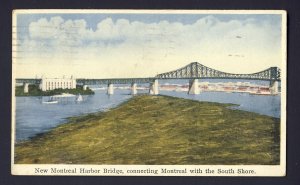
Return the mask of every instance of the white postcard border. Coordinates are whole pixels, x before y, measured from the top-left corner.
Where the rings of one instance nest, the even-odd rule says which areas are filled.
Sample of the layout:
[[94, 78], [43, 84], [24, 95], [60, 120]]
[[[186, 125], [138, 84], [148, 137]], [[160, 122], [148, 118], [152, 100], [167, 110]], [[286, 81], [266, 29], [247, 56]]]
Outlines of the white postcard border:
[[[15, 91], [13, 90], [15, 87], [15, 68], [16, 58], [14, 58], [14, 53], [12, 53], [12, 122], [11, 145], [11, 171], [12, 175], [19, 175], [64, 176], [270, 176], [286, 176], [286, 108], [287, 86], [287, 12], [283, 10], [111, 10], [107, 9], [97, 10], [80, 9], [82, 10], [67, 9], [61, 10], [63, 9], [19, 9], [12, 12], [13, 26], [17, 24], [16, 14], [61, 13], [59, 14], [72, 13], [82, 14], [87, 13], [117, 14], [126, 13], [162, 14], [235, 14], [278, 14], [282, 16], [281, 37], [282, 50], [281, 81], [281, 114], [280, 147], [280, 165], [76, 165], [54, 164], [14, 164], [15, 125], [15, 102]], [[158, 170], [158, 174], [148, 173], [128, 173], [128, 170], [134, 170]], [[111, 170], [122, 170], [123, 174], [111, 173], [104, 173], [104, 169]], [[80, 168], [89, 169], [94, 169], [95, 173], [80, 173]], [[238, 173], [239, 169], [253, 171], [253, 173]], [[202, 173], [191, 173], [191, 171], [196, 169], [200, 169]], [[12, 40], [12, 50], [14, 50], [16, 40]], [[228, 170], [227, 173], [218, 173], [218, 170]], [[13, 38], [16, 38], [17, 34], [13, 27]], [[163, 168], [169, 170], [169, 173], [162, 173]], [[58, 172], [50, 171], [55, 168], [59, 169]], [[207, 169], [215, 171], [211, 173], [206, 172]], [[177, 171], [185, 171], [188, 173], [180, 173]], [[233, 173], [229, 173], [230, 169], [234, 171]], [[47, 171], [39, 172], [39, 170], [49, 170]], [[76, 169], [75, 173], [70, 172], [75, 169]]]

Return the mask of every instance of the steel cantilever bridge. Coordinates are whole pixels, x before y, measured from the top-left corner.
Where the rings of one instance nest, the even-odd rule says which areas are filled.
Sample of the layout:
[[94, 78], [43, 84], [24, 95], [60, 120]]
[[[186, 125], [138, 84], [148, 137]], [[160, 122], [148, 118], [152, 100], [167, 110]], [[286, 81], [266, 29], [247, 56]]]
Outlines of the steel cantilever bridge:
[[[191, 94], [199, 94], [198, 79], [236, 79], [257, 80], [270, 81], [270, 89], [272, 93], [278, 93], [278, 82], [281, 81], [281, 70], [277, 67], [271, 67], [262, 71], [254, 73], [248, 74], [238, 74], [228, 73], [213, 69], [205, 66], [197, 62], [193, 62], [183, 67], [169, 72], [159, 74], [154, 77], [144, 78], [122, 78], [100, 79], [85, 79], [81, 78], [76, 80], [77, 84], [86, 85], [95, 85], [108, 84], [108, 94], [113, 94], [113, 84], [132, 84], [132, 93], [136, 95], [136, 83], [150, 83], [150, 94], [158, 94], [158, 80], [169, 79], [190, 79], [189, 92]], [[16, 79], [16, 83], [40, 83], [42, 79]]]
[[194, 62], [179, 69], [172, 71], [160, 74], [155, 77], [158, 79], [197, 79], [195, 78], [202, 79], [238, 79], [257, 80], [278, 81], [280, 81], [280, 69], [277, 67], [271, 67], [265, 70], [256, 73], [248, 74], [236, 74], [228, 73], [216, 70], [205, 66], [197, 62]]

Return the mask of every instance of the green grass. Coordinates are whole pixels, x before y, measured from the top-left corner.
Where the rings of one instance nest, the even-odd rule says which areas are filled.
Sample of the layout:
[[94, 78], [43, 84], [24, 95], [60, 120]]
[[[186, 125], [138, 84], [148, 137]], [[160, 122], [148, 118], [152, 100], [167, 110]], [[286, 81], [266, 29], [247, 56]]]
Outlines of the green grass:
[[37, 136], [26, 142], [17, 144], [15, 148], [15, 163], [24, 164], [40, 163], [45, 164], [140, 164], [208, 164], [215, 165], [220, 164], [224, 165], [247, 164], [260, 164], [264, 165], [279, 164], [280, 120], [275, 118], [238, 110], [233, 110], [226, 108], [231, 105], [190, 100], [163, 96], [152, 96], [144, 95], [135, 97], [108, 112], [91, 114], [84, 116], [70, 118], [68, 123], [62, 125], [47, 133]]
[[83, 86], [78, 85], [77, 84], [76, 89], [56, 89], [47, 91], [43, 91], [39, 89], [38, 85], [32, 84], [30, 84], [28, 88], [29, 88], [29, 92], [28, 93], [24, 93], [24, 86], [17, 86], [15, 89], [15, 96], [47, 96], [58, 95], [64, 93], [74, 94], [77, 95], [77, 94], [88, 95], [94, 94], [94, 90], [93, 92], [88, 86], [86, 90], [83, 90]]

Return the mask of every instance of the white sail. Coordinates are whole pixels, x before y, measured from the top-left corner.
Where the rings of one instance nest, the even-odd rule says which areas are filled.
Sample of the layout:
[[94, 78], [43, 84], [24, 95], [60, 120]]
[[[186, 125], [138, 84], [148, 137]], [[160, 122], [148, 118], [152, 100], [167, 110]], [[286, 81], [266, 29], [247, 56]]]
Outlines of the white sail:
[[79, 94], [76, 98], [77, 103], [78, 102], [83, 101], [83, 99], [82, 95]]

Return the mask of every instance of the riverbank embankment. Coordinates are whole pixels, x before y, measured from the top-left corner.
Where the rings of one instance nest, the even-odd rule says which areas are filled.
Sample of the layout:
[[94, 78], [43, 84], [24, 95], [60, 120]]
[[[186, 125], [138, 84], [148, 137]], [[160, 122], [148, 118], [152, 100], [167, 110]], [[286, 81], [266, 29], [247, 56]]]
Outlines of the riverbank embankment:
[[227, 165], [244, 164], [263, 164], [268, 165], [279, 164], [280, 119], [239, 110], [228, 109], [229, 104], [202, 102], [165, 96], [157, 96], [141, 95], [133, 98], [117, 107], [105, 112], [70, 118], [68, 123], [59, 126], [46, 133], [35, 137], [27, 141], [15, 145], [15, 164], [121, 164], [194, 164]]

